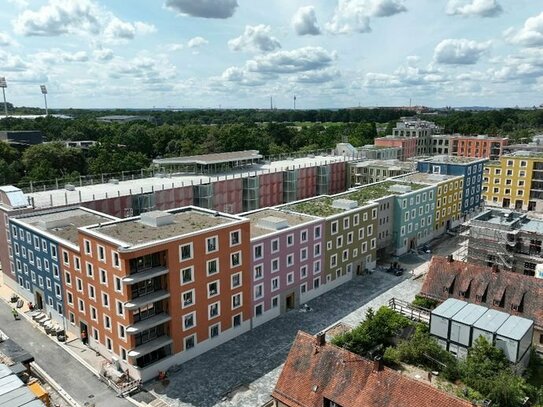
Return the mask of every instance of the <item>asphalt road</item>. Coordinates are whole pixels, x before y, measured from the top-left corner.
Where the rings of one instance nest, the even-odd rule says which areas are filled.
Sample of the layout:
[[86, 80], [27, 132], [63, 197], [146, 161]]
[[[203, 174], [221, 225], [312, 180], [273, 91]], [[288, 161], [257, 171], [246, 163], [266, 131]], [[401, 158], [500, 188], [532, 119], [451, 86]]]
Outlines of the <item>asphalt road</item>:
[[97, 407], [118, 407], [134, 407], [131, 403], [124, 399], [116, 397], [115, 393], [88, 370], [74, 359], [41, 331], [34, 327], [23, 318], [17, 321], [12, 318], [10, 306], [0, 301], [0, 328], [7, 336], [33, 355], [37, 363], [70, 395], [83, 406], [95, 405]]

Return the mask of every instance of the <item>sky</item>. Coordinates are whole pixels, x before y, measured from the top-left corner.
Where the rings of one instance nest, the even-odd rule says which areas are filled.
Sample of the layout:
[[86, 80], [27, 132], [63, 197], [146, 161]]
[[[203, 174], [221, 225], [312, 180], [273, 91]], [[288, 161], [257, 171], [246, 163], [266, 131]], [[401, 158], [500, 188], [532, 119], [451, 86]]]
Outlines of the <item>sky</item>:
[[434, 106], [483, 106], [506, 107], [539, 105], [543, 103], [543, 0], [135, 0], [0, 0], [0, 77], [6, 76], [8, 101], [17, 106], [43, 106], [39, 85], [47, 85], [49, 108], [269, 108], [271, 96], [275, 108], [292, 108], [295, 95], [297, 108], [326, 108], [417, 105]]

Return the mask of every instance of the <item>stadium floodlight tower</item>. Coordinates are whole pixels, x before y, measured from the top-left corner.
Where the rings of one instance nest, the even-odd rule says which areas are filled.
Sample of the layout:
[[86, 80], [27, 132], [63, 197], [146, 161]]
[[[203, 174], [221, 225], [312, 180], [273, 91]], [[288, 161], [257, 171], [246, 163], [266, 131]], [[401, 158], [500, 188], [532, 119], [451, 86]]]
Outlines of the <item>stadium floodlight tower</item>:
[[47, 97], [47, 89], [45, 85], [40, 85], [41, 91], [44, 97], [45, 105], [46, 117], [48, 114]]
[[6, 118], [8, 117], [7, 103], [6, 100], [5, 90], [7, 87], [7, 83], [5, 77], [0, 77], [0, 88], [2, 88], [4, 104], [4, 110]]

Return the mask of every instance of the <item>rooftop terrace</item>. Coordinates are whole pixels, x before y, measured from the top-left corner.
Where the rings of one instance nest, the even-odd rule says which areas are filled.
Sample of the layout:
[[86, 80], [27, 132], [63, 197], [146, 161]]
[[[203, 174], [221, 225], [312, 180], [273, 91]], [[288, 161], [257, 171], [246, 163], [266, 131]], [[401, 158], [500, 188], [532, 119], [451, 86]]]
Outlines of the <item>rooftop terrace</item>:
[[60, 239], [64, 240], [76, 245], [78, 244], [78, 228], [103, 223], [118, 219], [113, 217], [99, 215], [82, 208], [73, 208], [71, 209], [59, 210], [46, 213], [40, 213], [30, 216], [22, 216], [17, 219], [21, 222], [53, 235]]
[[145, 214], [140, 217], [123, 220], [107, 225], [93, 227], [88, 230], [101, 235], [108, 240], [112, 239], [127, 246], [133, 246], [167, 239], [188, 234], [199, 231], [234, 222], [240, 220], [236, 217], [215, 212], [200, 210], [197, 208], [190, 207], [164, 212], [154, 212], [153, 214], [160, 214], [168, 218], [167, 222], [159, 226], [153, 226], [142, 220], [145, 216]]
[[262, 210], [241, 216], [250, 219], [251, 223], [251, 238], [256, 238], [277, 232], [277, 229], [267, 227], [263, 226], [261, 221], [271, 218], [275, 218], [285, 220], [290, 227], [302, 225], [316, 220], [315, 218], [298, 213], [269, 209]]

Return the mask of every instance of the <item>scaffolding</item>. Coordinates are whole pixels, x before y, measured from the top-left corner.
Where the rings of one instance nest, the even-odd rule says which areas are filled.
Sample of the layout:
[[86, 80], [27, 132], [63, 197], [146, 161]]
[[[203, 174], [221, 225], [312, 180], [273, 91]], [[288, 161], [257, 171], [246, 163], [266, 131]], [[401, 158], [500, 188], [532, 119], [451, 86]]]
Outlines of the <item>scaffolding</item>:
[[467, 257], [473, 262], [489, 266], [497, 265], [506, 269], [513, 270], [515, 261], [515, 249], [518, 244], [518, 230], [507, 230], [494, 228], [489, 225], [482, 225], [478, 222], [471, 221], [470, 224]]

